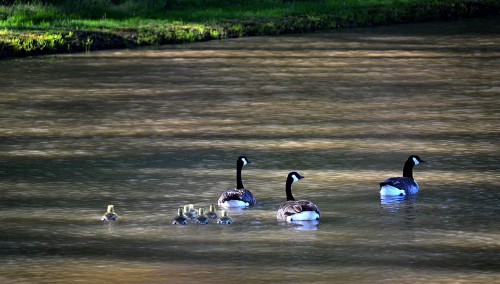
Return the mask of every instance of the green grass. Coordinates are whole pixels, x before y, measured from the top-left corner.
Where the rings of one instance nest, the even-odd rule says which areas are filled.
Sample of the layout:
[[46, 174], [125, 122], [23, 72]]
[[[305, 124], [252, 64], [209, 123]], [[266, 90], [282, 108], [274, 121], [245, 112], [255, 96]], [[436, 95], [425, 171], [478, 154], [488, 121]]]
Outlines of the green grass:
[[[336, 29], [350, 27], [439, 20], [447, 20], [462, 17], [470, 17], [488, 14], [499, 15], [500, 1], [492, 0], [394, 0], [227, 0], [49, 0], [43, 1], [0, 0], [0, 4], [16, 2], [12, 5], [0, 5], [0, 49], [0, 57], [66, 52], [140, 45], [175, 43], [254, 35], [276, 34], [294, 32], [305, 32], [322, 29]], [[92, 44], [88, 44], [91, 37]]]
[[[358, 10], [380, 7], [390, 7], [394, 9], [410, 5], [417, 5], [423, 2], [416, 0], [396, 1], [370, 0], [366, 1], [354, 0], [341, 1], [337, 0], [322, 1], [316, 0], [297, 0], [293, 1], [273, 0], [175, 0], [168, 1], [156, 0], [143, 1], [135, 0], [125, 0], [121, 5], [114, 5], [109, 1], [104, 0], [84, 1], [58, 1], [59, 5], [19, 4], [11, 6], [0, 6], [0, 26], [11, 28], [25, 28], [51, 25], [55, 27], [63, 27], [75, 21], [85, 20], [90, 22], [111, 20], [119, 25], [132, 26], [139, 24], [144, 20], [149, 21], [173, 22], [178, 21], [189, 23], [195, 22], [200, 23], [230, 20], [252, 20], [258, 18], [273, 18], [322, 14], [341, 14]], [[423, 1], [429, 5], [450, 2], [448, 1]], [[172, 3], [166, 7], [165, 3]]]

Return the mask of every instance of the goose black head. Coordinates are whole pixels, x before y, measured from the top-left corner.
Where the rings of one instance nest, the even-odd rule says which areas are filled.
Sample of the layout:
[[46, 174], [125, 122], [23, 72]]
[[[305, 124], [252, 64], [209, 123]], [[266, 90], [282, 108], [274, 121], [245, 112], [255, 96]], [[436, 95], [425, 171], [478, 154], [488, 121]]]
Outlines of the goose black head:
[[415, 166], [416, 165], [417, 165], [424, 162], [427, 162], [423, 160], [417, 155], [411, 155], [408, 160], [411, 160]]
[[304, 178], [305, 177], [296, 172], [290, 172], [287, 179], [292, 180], [290, 181], [295, 182], [299, 180]]
[[244, 156], [240, 156], [237, 161], [238, 165], [240, 163], [243, 165], [247, 165], [245, 164], [252, 163]]

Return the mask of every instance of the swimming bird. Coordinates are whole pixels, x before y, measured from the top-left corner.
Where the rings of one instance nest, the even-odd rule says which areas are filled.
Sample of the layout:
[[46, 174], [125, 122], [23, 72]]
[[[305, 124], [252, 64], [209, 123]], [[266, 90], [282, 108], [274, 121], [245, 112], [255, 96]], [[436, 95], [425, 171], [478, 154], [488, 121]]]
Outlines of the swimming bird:
[[207, 216], [207, 218], [212, 219], [217, 219], [217, 217], [218, 217], [216, 212], [215, 205], [211, 204], [209, 207], [209, 211], [205, 213], [205, 216]]
[[194, 209], [194, 208], [193, 204], [189, 204], [184, 206], [183, 211], [184, 215], [190, 220], [194, 220], [197, 216], [198, 218], [198, 211]]
[[203, 224], [201, 225], [209, 224], [209, 220], [205, 215], [205, 208], [199, 208], [199, 213], [198, 217], [195, 220], [196, 224]]
[[302, 176], [296, 172], [290, 172], [287, 177], [285, 189], [286, 193], [287, 201], [281, 205], [277, 213], [277, 219], [287, 221], [302, 221], [319, 220], [320, 216], [320, 210], [315, 204], [310, 201], [306, 200], [300, 200], [296, 201], [293, 196], [291, 190], [292, 183], [304, 178], [304, 176]]
[[218, 205], [225, 208], [234, 207], [245, 207], [255, 205], [256, 201], [252, 193], [248, 189], [244, 188], [242, 180], [241, 173], [243, 166], [251, 162], [244, 156], [240, 156], [237, 160], [237, 172], [236, 176], [237, 186], [235, 189], [229, 189], [222, 193], [218, 200]]
[[102, 216], [101, 221], [107, 221], [105, 222], [112, 221], [116, 221], [118, 220], [118, 216], [114, 211], [114, 205], [108, 205], [107, 210], [107, 212]]
[[177, 225], [187, 225], [188, 223], [188, 219], [184, 214], [184, 209], [181, 207], [179, 207], [177, 212], [177, 216], [174, 219], [172, 223], [172, 224]]
[[404, 196], [414, 194], [419, 191], [419, 186], [413, 177], [413, 167], [425, 161], [416, 155], [411, 155], [407, 160], [404, 165], [403, 172], [403, 177], [391, 177], [380, 183], [380, 195], [387, 196]]
[[218, 220], [217, 223], [220, 224], [231, 224], [233, 222], [232, 218], [229, 217], [228, 214], [227, 210], [222, 210], [221, 212], [221, 216]]

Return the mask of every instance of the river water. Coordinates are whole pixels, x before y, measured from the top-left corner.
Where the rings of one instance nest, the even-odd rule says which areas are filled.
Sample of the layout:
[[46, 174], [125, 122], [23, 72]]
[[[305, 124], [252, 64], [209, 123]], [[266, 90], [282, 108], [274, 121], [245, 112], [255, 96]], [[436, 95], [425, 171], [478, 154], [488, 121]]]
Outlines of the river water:
[[[499, 18], [443, 23], [419, 24], [349, 30], [343, 32], [244, 38], [156, 48], [99, 52], [0, 61], [0, 283], [237, 283], [418, 282], [498, 282], [500, 278], [500, 178], [499, 173], [500, 53]], [[254, 193], [259, 205], [246, 210], [229, 212], [235, 223], [224, 227], [216, 224], [177, 226], [171, 224], [178, 207], [190, 203], [208, 208], [226, 188], [235, 186], [236, 158], [244, 154], [252, 162], [243, 169], [243, 182]], [[294, 197], [314, 201], [322, 210], [319, 224], [289, 225], [276, 221], [276, 211], [285, 198], [284, 188], [286, 176], [293, 169], [306, 177], [293, 185]], [[412, 153], [429, 162], [416, 166], [414, 174], [422, 189], [412, 198], [379, 199], [378, 183], [388, 177], [401, 175], [405, 159]], [[109, 226], [98, 221], [110, 203], [122, 219]]]

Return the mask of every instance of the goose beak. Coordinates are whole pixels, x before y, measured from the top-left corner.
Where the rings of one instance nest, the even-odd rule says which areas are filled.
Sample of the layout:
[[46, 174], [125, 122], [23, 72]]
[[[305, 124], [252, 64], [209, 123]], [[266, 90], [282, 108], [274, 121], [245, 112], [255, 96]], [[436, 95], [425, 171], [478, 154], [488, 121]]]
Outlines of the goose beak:
[[306, 177], [303, 176], [299, 175], [299, 179], [302, 179]]

